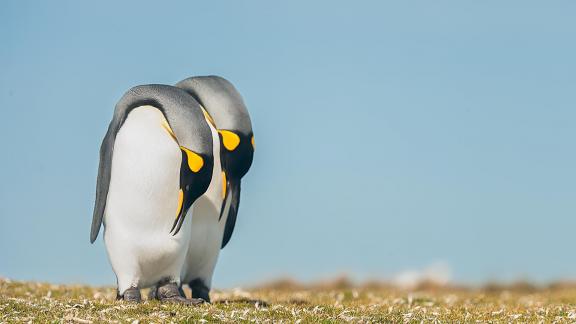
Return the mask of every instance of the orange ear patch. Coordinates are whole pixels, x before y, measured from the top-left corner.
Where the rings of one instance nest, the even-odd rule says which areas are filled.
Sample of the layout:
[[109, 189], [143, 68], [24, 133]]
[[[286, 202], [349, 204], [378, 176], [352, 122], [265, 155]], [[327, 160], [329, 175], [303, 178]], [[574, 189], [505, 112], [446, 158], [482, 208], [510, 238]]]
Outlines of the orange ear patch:
[[185, 152], [187, 156], [188, 164], [189, 168], [195, 173], [197, 172], [203, 167], [204, 163], [203, 158], [198, 154], [182, 146], [180, 146], [181, 150]]
[[240, 143], [240, 138], [238, 135], [231, 131], [225, 130], [219, 130], [218, 132], [222, 135], [222, 139], [224, 147], [229, 151], [232, 151], [236, 149]]

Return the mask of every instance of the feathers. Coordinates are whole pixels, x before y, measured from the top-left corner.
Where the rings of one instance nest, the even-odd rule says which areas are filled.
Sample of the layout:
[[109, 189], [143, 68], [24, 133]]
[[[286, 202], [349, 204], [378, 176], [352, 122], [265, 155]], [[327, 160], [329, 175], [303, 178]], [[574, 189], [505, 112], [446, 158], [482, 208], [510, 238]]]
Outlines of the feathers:
[[[163, 113], [166, 123], [160, 122], [157, 127], [168, 128], [172, 137], [182, 146], [193, 152], [195, 156], [201, 157], [202, 165], [196, 168], [198, 172], [186, 172], [181, 174], [180, 188], [190, 187], [184, 193], [184, 205], [179, 214], [185, 213], [192, 204], [195, 199], [205, 192], [209, 184], [213, 166], [212, 145], [212, 135], [201, 108], [197, 101], [180, 88], [164, 85], [144, 85], [135, 87], [126, 92], [115, 107], [113, 118], [101, 145], [95, 204], [90, 235], [91, 244], [96, 240], [103, 220], [109, 188], [111, 175], [113, 150], [117, 134], [125, 121], [128, 115], [134, 108], [142, 106], [151, 106], [159, 110]], [[189, 170], [188, 163], [180, 168]], [[197, 160], [192, 165], [196, 166], [200, 165]], [[179, 229], [177, 222], [173, 228]], [[184, 216], [179, 221], [181, 226]]]

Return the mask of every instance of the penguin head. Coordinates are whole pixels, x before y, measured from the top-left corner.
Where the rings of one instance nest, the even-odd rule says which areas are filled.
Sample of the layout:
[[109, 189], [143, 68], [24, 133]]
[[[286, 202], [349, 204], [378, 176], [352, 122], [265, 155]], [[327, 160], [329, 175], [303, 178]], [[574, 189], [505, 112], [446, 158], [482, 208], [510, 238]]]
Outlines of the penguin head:
[[240, 179], [247, 173], [251, 166], [253, 159], [255, 146], [254, 141], [254, 136], [252, 132], [246, 134], [237, 130], [218, 130], [220, 141], [220, 153], [223, 169], [227, 171], [227, 175], [229, 178]]
[[181, 157], [180, 174], [178, 198], [178, 204], [176, 212], [176, 218], [170, 231], [174, 236], [178, 233], [182, 226], [187, 213], [197, 199], [207, 190], [211, 180], [213, 167], [213, 158], [212, 154], [200, 154], [180, 145]]
[[176, 87], [160, 85], [148, 85], [146, 89], [157, 90], [148, 96], [155, 98], [156, 93], [157, 105], [165, 117], [161, 125], [179, 147], [181, 156], [178, 197], [178, 202], [175, 219], [170, 232], [177, 235], [182, 226], [187, 213], [193, 204], [207, 189], [211, 181], [214, 162], [212, 132], [199, 103], [186, 92]]
[[213, 158], [212, 154], [198, 154], [182, 146], [180, 147], [182, 158], [180, 169], [180, 184], [182, 189], [186, 190], [191, 203], [192, 203], [202, 195], [208, 188], [211, 181], [213, 166]]
[[228, 178], [239, 180], [247, 173], [252, 164], [255, 146], [251, 122], [247, 109], [240, 94], [230, 82], [220, 76], [197, 76], [180, 81], [176, 86], [184, 90], [196, 99], [206, 111], [207, 117], [218, 131], [220, 139], [221, 162], [224, 170], [226, 170]]

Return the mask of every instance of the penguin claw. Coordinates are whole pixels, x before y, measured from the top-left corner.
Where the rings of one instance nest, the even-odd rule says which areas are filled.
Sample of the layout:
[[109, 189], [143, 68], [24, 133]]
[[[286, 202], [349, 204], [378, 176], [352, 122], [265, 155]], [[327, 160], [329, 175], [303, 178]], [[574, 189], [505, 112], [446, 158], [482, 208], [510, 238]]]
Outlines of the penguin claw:
[[198, 305], [206, 303], [206, 301], [204, 299], [200, 298], [192, 298], [190, 299], [186, 299], [188, 302], [189, 300], [192, 305]]
[[[209, 294], [210, 290], [204, 283], [203, 280], [199, 279], [194, 279], [196, 280], [193, 280], [188, 284], [191, 289], [192, 293], [192, 295], [191, 293], [192, 298], [198, 298], [202, 299], [208, 303], [210, 303], [211, 302]], [[185, 296], [184, 293], [183, 296]]]
[[193, 298], [189, 299], [179, 296], [176, 296], [172, 297], [160, 299], [161, 302], [174, 303], [175, 303], [192, 306], [196, 306], [205, 303], [204, 299], [198, 298]]
[[159, 286], [156, 290], [156, 298], [162, 302], [176, 303], [193, 306], [198, 305], [205, 303], [205, 300], [200, 298], [195, 298], [187, 299], [186, 297], [181, 295], [181, 289], [174, 283], [169, 283]]
[[140, 303], [142, 300], [140, 290], [137, 288], [134, 287], [127, 289], [122, 296], [118, 296], [117, 299], [121, 299], [125, 301], [130, 302]]
[[157, 299], [157, 288], [158, 287], [154, 286], [150, 288], [148, 295], [148, 300], [153, 300]]

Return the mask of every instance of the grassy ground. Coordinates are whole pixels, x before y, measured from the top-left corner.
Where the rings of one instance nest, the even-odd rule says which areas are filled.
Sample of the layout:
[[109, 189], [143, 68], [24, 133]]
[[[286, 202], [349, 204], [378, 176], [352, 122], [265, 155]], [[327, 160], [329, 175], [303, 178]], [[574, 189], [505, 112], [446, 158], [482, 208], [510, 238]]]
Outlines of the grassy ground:
[[401, 290], [380, 284], [365, 285], [361, 287], [353, 287], [345, 282], [304, 286], [287, 282], [281, 282], [248, 290], [213, 291], [212, 296], [213, 301], [238, 300], [249, 298], [263, 299], [271, 304], [265, 307], [240, 302], [207, 304], [195, 307], [188, 307], [151, 301], [135, 304], [115, 301], [115, 290], [111, 288], [97, 288], [85, 286], [57, 285], [0, 280], [0, 323], [23, 322], [64, 322], [89, 323], [93, 322], [142, 323], [185, 322], [250, 322], [323, 323], [340, 322], [503, 322], [576, 322], [576, 287], [563, 285], [541, 288], [525, 285], [505, 287], [489, 286], [481, 289], [443, 288], [424, 286], [412, 292]]

